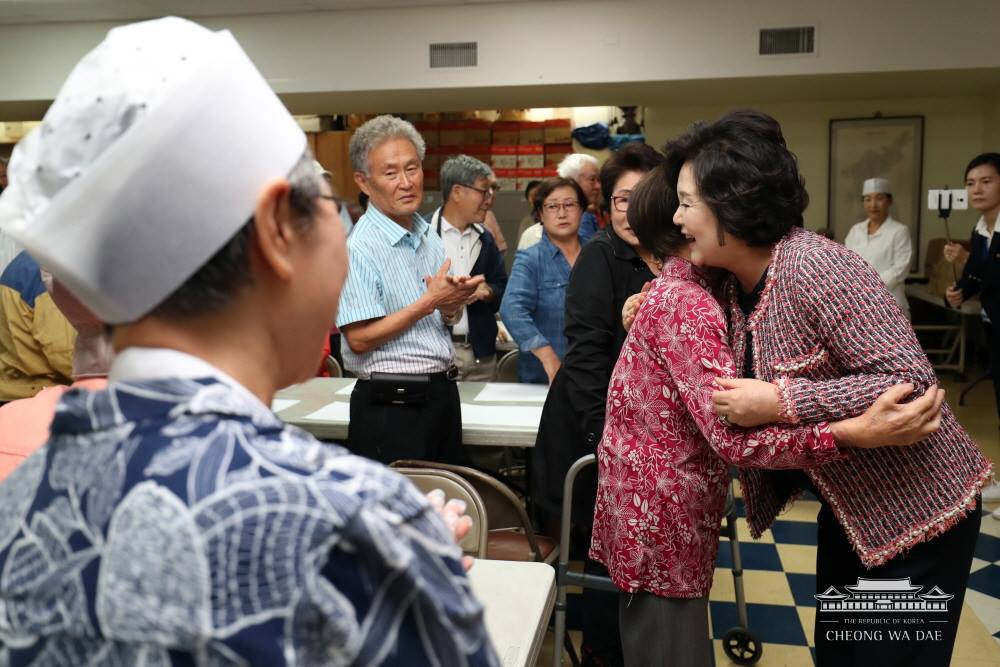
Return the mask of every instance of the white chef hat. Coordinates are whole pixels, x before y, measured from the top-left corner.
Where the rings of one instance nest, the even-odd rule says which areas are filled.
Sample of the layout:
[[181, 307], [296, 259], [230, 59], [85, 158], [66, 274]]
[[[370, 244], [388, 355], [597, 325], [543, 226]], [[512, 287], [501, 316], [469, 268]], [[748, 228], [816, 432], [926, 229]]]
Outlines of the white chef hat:
[[287, 176], [306, 149], [306, 137], [228, 30], [215, 33], [184, 19], [170, 17], [116, 28], [74, 68], [40, 126], [16, 145], [9, 167], [10, 184], [0, 199], [0, 228], [24, 246], [30, 254], [104, 321], [113, 324], [135, 321], [163, 301], [210, 259], [251, 217], [260, 190], [268, 180]]
[[869, 178], [863, 182], [862, 196], [879, 193], [890, 194], [891, 196], [891, 187], [888, 179], [882, 178]]

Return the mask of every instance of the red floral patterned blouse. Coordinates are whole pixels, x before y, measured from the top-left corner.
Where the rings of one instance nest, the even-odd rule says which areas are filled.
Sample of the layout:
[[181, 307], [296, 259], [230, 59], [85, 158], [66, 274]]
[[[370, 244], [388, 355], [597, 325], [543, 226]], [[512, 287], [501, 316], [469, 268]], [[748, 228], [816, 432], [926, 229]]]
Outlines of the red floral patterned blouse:
[[820, 465], [841, 456], [826, 423], [796, 426], [780, 425], [759, 429], [730, 428], [715, 415], [711, 397], [716, 377], [735, 377], [735, 365], [727, 342], [726, 319], [722, 308], [709, 291], [705, 275], [685, 260], [669, 258], [636, 317], [611, 378], [603, 439], [598, 448], [599, 483], [590, 556], [606, 565], [615, 584], [624, 591], [644, 590], [663, 597], [693, 598], [707, 596], [711, 584], [729, 479], [727, 463], [753, 467], [798, 468]]

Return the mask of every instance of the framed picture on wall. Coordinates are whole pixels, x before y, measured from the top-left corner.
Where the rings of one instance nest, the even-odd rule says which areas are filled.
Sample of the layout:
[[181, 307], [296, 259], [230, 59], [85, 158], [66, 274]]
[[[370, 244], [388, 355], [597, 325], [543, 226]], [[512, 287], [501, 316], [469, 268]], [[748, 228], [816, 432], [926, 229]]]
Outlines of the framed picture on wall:
[[867, 178], [880, 177], [888, 178], [894, 193], [890, 216], [909, 227], [914, 250], [911, 271], [917, 271], [919, 254], [924, 120], [924, 116], [909, 116], [887, 117], [878, 116], [866, 118], [836, 119], [830, 120], [829, 143], [828, 225], [838, 241], [843, 242], [851, 226], [867, 218], [863, 205], [861, 192], [863, 183]]

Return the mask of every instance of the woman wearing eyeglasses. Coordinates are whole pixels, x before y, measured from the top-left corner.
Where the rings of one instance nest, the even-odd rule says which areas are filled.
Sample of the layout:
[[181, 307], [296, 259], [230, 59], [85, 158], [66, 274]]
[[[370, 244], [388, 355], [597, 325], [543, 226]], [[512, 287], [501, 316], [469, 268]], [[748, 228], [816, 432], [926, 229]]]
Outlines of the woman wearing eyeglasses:
[[581, 217], [586, 204], [585, 194], [576, 182], [568, 178], [546, 179], [539, 187], [535, 200], [535, 214], [543, 226], [542, 240], [538, 244], [517, 252], [500, 310], [501, 318], [520, 349], [518, 376], [519, 382], [550, 384], [560, 367], [567, 348], [565, 332], [565, 296], [571, 270], [581, 251], [579, 231]]
[[[646, 144], [630, 143], [612, 155], [600, 169], [601, 191], [610, 212], [610, 225], [597, 232], [583, 248], [569, 278], [565, 304], [567, 352], [553, 382], [544, 407], [532, 459], [533, 496], [548, 525], [555, 524], [561, 512], [563, 481], [571, 464], [583, 455], [594, 453], [603, 431], [608, 383], [626, 336], [620, 316], [626, 298], [636, 293], [659, 273], [660, 262], [639, 243], [626, 218], [632, 190], [644, 175], [664, 161], [662, 154]], [[583, 664], [621, 664], [616, 595], [585, 588], [583, 595]], [[592, 523], [597, 481], [593, 467], [578, 477], [573, 505], [574, 523], [589, 533]], [[586, 561], [584, 571], [607, 577], [607, 571], [599, 562]]]

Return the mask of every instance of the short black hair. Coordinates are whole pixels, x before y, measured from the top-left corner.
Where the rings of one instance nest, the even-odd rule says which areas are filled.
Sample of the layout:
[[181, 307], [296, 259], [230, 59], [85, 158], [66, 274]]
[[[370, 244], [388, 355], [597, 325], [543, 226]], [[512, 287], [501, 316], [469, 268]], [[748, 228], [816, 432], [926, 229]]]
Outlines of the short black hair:
[[530, 197], [531, 190], [542, 183], [540, 180], [530, 180], [527, 184], [524, 190], [526, 200], [529, 204], [533, 204]]
[[602, 166], [600, 172], [600, 179], [602, 190], [602, 195], [606, 205], [610, 208], [610, 202], [616, 182], [627, 172], [634, 172], [647, 173], [664, 162], [664, 156], [652, 147], [644, 143], [630, 142], [614, 153]]
[[[254, 232], [254, 218], [252, 215], [229, 241], [224, 245], [186, 281], [151, 311], [150, 315], [172, 319], [195, 317], [217, 310], [227, 305], [242, 288], [252, 283], [253, 279], [250, 267], [250, 247]], [[288, 176], [291, 187], [288, 195], [290, 208], [300, 228], [309, 229], [312, 225], [316, 210], [316, 199], [320, 194], [318, 174], [313, 163], [313, 155], [307, 150]]]
[[554, 190], [564, 187], [568, 187], [574, 190], [582, 210], [585, 211], [588, 204], [588, 201], [582, 187], [573, 179], [557, 177], [543, 180], [540, 184], [533, 205], [533, 214], [536, 221], [541, 221], [541, 211], [543, 202]]
[[999, 175], [1000, 173], [1000, 153], [992, 152], [988, 152], [979, 155], [972, 159], [966, 168], [964, 176], [967, 180], [969, 172], [977, 167], [985, 165], [992, 165]]
[[678, 198], [665, 166], [660, 165], [648, 172], [636, 185], [631, 192], [627, 214], [627, 219], [641, 246], [660, 259], [676, 254], [687, 242], [679, 228], [673, 221], [673, 217], [679, 205]]
[[793, 227], [803, 227], [803, 212], [808, 205], [809, 199], [794, 154], [788, 149], [779, 124], [774, 118], [758, 111], [743, 110], [732, 112], [711, 123], [697, 122], [682, 136], [667, 143], [665, 148], [667, 173], [674, 189], [683, 164], [692, 163], [701, 199], [705, 202], [718, 220], [721, 228], [752, 246], [768, 246], [780, 240]]

